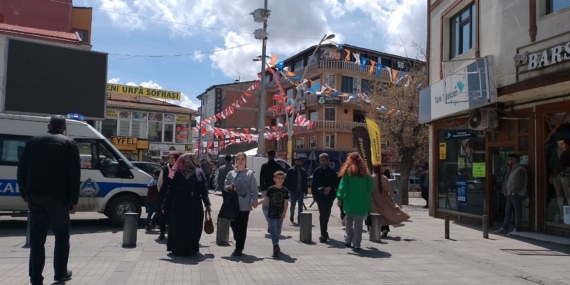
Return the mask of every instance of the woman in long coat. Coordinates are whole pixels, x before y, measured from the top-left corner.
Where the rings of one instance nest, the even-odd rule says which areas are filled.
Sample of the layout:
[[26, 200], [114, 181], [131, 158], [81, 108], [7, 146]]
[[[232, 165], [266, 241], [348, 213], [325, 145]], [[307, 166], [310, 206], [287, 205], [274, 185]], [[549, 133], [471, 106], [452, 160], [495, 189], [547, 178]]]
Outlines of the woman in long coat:
[[207, 212], [211, 212], [206, 183], [207, 178], [201, 169], [197, 168], [197, 162], [194, 154], [185, 154], [178, 159], [172, 169], [169, 176], [172, 180], [162, 209], [170, 214], [170, 222], [168, 230], [167, 250], [178, 256], [186, 256], [199, 253], [199, 243], [202, 233], [204, 217], [204, 204]]
[[410, 218], [410, 216], [399, 207], [393, 200], [390, 193], [390, 184], [388, 178], [382, 174], [381, 166], [375, 164], [374, 169], [373, 181], [374, 185], [372, 197], [372, 212], [377, 213], [381, 215], [382, 229], [382, 237], [387, 237], [389, 230], [389, 225], [398, 224]]

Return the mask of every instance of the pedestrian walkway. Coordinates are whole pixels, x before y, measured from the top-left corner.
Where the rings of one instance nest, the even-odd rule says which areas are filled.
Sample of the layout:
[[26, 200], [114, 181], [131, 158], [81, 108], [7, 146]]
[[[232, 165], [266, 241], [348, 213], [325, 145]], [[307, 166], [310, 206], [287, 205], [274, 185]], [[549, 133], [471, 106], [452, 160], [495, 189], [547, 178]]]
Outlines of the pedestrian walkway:
[[[412, 217], [410, 221], [392, 228], [391, 236], [380, 243], [369, 242], [365, 233], [361, 253], [344, 248], [343, 231], [337, 220], [330, 229], [331, 242], [327, 244], [305, 244], [299, 242], [299, 231], [287, 230], [282, 233], [281, 247], [284, 254], [277, 258], [271, 258], [272, 250], [271, 241], [264, 225], [250, 228], [243, 257], [231, 257], [232, 247], [220, 247], [215, 244], [215, 235], [202, 235], [200, 256], [188, 258], [173, 257], [167, 254], [164, 242], [156, 240], [157, 234], [147, 234], [142, 228], [138, 232], [137, 248], [126, 249], [121, 246], [122, 232], [91, 228], [73, 229], [69, 267], [73, 272], [74, 279], [65, 284], [95, 285], [118, 284], [333, 284], [551, 284], [570, 284], [570, 274], [565, 265], [570, 263], [570, 249], [548, 244], [533, 244], [503, 236], [490, 235], [490, 239], [483, 239], [481, 231], [451, 223], [451, 240], [444, 240], [443, 220], [428, 217], [427, 210], [419, 206], [404, 206]], [[28, 284], [28, 249], [24, 248], [25, 234], [21, 229], [15, 232], [0, 227], [0, 284]], [[53, 275], [52, 263], [54, 238], [49, 235], [46, 250], [47, 256], [45, 274], [47, 282]], [[313, 240], [318, 240], [319, 227], [313, 227]], [[262, 217], [261, 210], [251, 213], [256, 219]], [[219, 207], [218, 198], [213, 197], [213, 204]], [[314, 216], [319, 214], [311, 210]]]

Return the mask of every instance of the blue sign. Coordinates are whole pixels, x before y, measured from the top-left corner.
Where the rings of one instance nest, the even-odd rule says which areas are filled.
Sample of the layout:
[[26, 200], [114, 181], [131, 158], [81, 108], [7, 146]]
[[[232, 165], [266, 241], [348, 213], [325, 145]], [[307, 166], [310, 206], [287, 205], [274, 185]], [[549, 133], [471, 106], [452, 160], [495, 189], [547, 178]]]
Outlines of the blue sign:
[[478, 136], [477, 135], [477, 134], [473, 132], [465, 130], [459, 130], [455, 131], [446, 131], [445, 134], [445, 139], [447, 140], [466, 139], [474, 137]]
[[467, 201], [466, 199], [467, 193], [466, 194], [467, 187], [467, 181], [465, 180], [456, 180], [457, 192], [457, 205], [461, 205], [462, 206], [467, 205]]

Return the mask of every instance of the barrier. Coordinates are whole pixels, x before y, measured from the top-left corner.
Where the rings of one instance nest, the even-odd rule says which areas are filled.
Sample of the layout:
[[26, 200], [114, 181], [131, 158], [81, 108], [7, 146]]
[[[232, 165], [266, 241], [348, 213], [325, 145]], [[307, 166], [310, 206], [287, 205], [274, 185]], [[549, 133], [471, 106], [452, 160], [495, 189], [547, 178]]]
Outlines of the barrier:
[[123, 240], [123, 247], [136, 247], [137, 237], [137, 233], [139, 218], [139, 214], [137, 213], [125, 213], [124, 216]]
[[229, 220], [222, 218], [221, 219], [218, 215], [217, 224], [216, 244], [219, 246], [228, 246], [229, 244], [229, 240], [230, 222]]
[[370, 214], [371, 218], [371, 226], [369, 230], [369, 240], [373, 242], [380, 242], [381, 240], [381, 229], [382, 225], [381, 220], [381, 214], [372, 213]]
[[302, 212], [300, 218], [300, 241], [303, 242], [308, 243], [312, 242], [312, 213]]

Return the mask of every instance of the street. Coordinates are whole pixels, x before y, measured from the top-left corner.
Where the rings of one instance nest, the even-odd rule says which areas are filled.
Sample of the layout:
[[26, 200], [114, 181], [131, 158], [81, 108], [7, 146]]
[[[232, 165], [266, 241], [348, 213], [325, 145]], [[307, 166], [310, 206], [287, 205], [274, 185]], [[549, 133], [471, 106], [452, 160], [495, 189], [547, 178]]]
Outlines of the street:
[[[411, 198], [411, 205], [403, 207], [411, 216], [411, 220], [391, 228], [390, 236], [381, 243], [369, 243], [367, 232], [363, 236], [363, 250], [358, 253], [344, 247], [343, 234], [338, 207], [333, 209], [329, 230], [332, 240], [326, 244], [317, 243], [309, 244], [299, 243], [298, 227], [291, 225], [287, 217], [284, 223], [281, 244], [283, 255], [277, 258], [271, 258], [272, 247], [260, 206], [252, 213], [243, 257], [231, 257], [232, 247], [220, 247], [215, 244], [215, 235], [202, 234], [200, 256], [183, 258], [168, 255], [163, 241], [156, 240], [157, 233], [145, 233], [142, 222], [139, 230], [136, 248], [122, 248], [122, 229], [109, 226], [103, 215], [92, 213], [80, 213], [73, 215], [69, 269], [73, 270], [73, 279], [66, 284], [278, 284], [536, 284], [570, 284], [570, 272], [562, 265], [570, 263], [570, 249], [548, 244], [536, 244], [491, 234], [489, 239], [483, 239], [480, 230], [452, 223], [450, 240], [444, 240], [443, 220], [428, 217], [423, 199]], [[0, 221], [0, 270], [4, 274], [0, 284], [28, 284], [28, 249], [24, 248], [25, 240], [25, 219], [2, 217]], [[46, 245], [46, 264], [44, 275], [47, 281], [52, 280], [53, 236], [49, 235]], [[309, 211], [313, 214], [313, 241], [318, 241], [318, 212], [315, 204]], [[215, 218], [221, 203], [221, 196], [211, 195]], [[311, 200], [306, 199], [307, 207]]]

